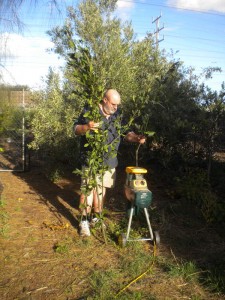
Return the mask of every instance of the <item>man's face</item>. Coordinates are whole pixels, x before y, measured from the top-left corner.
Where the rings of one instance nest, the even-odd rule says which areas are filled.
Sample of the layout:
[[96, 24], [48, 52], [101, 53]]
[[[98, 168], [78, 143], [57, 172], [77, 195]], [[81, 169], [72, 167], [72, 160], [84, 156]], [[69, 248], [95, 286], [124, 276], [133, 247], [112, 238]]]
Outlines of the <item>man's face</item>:
[[103, 108], [104, 112], [108, 115], [112, 115], [113, 114], [117, 111], [118, 107], [119, 104], [120, 106], [120, 97], [117, 95], [112, 95], [108, 97], [106, 99], [106, 96], [103, 100]]

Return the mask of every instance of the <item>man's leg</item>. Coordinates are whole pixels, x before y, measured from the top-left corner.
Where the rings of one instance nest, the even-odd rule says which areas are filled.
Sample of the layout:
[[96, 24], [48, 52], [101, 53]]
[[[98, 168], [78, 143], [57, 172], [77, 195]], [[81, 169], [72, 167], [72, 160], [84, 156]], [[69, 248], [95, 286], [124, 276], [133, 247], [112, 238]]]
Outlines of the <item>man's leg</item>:
[[87, 196], [83, 194], [80, 195], [80, 206], [79, 206], [81, 214], [81, 221], [79, 225], [79, 229], [80, 236], [89, 236], [91, 235], [90, 230], [90, 217], [93, 201], [93, 190], [90, 194], [90, 195]]
[[107, 188], [99, 186], [101, 187], [98, 188], [98, 194], [96, 188], [93, 192], [93, 203], [94, 213], [99, 214], [102, 212], [103, 206], [106, 190], [106, 189]]
[[[116, 176], [115, 169], [113, 169], [111, 170], [106, 172], [103, 177], [103, 180], [99, 178], [98, 181], [98, 189], [95, 189], [93, 195], [93, 201], [94, 215], [92, 219], [91, 226], [94, 226], [99, 220], [99, 215], [101, 218], [101, 214], [102, 212], [105, 199], [106, 192], [106, 188], [111, 188], [114, 186], [115, 180], [115, 174]], [[103, 183], [103, 187], [102, 185]], [[98, 194], [97, 192], [98, 190]]]
[[80, 195], [80, 203], [79, 207], [82, 217], [84, 216], [88, 216], [91, 212], [93, 203], [94, 195], [94, 191], [93, 191], [88, 195], [87, 196], [83, 194]]

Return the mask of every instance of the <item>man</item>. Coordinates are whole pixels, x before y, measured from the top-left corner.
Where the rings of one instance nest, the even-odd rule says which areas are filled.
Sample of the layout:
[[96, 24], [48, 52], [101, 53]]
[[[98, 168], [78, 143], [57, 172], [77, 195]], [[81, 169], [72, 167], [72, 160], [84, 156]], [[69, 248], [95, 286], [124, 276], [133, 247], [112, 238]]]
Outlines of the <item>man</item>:
[[[113, 89], [108, 89], [105, 93], [102, 100], [99, 104], [99, 112], [102, 116], [103, 124], [98, 123], [93, 120], [89, 121], [84, 115], [88, 110], [88, 108], [85, 108], [81, 115], [74, 123], [74, 129], [75, 135], [81, 136], [81, 160], [85, 167], [85, 163], [87, 156], [87, 148], [85, 147], [86, 139], [85, 135], [87, 131], [94, 131], [101, 127], [105, 125], [108, 131], [107, 144], [113, 143], [111, 141], [116, 141], [115, 145], [115, 149], [118, 150], [120, 140], [121, 139], [117, 138], [119, 134], [117, 129], [115, 125], [115, 121], [119, 115], [118, 107], [121, 102], [120, 95], [117, 91]], [[115, 180], [115, 169], [118, 163], [117, 157], [108, 155], [104, 162], [108, 167], [111, 171], [106, 171], [103, 177], [103, 187], [99, 187], [102, 192], [98, 196], [95, 188], [85, 199], [85, 195], [81, 193], [80, 200], [80, 205], [82, 217], [82, 220], [79, 225], [80, 229], [80, 236], [90, 236], [90, 224], [95, 224], [98, 220], [97, 216], [102, 212], [103, 201], [105, 194], [106, 188], [110, 188], [113, 187]], [[141, 135], [138, 135], [133, 132], [128, 132], [124, 139], [129, 142], [145, 143], [145, 137]], [[94, 213], [94, 218], [90, 219], [90, 215], [93, 207]], [[83, 180], [82, 184], [88, 184]], [[84, 173], [86, 168], [83, 168]]]

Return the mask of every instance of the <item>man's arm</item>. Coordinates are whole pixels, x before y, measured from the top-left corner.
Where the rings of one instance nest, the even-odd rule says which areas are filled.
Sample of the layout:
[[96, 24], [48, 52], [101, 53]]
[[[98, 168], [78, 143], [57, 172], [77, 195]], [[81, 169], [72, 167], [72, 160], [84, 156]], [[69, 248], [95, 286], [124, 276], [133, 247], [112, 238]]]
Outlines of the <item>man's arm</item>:
[[95, 130], [99, 127], [99, 123], [96, 123], [92, 121], [90, 121], [86, 124], [76, 124], [74, 127], [74, 131], [75, 135], [83, 135], [89, 130]]

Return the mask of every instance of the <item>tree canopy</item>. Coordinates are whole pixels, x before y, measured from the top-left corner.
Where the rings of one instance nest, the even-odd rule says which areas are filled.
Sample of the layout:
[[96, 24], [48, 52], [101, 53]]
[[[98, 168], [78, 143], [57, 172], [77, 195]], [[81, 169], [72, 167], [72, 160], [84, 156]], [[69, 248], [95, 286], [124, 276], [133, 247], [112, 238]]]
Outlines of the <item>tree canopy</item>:
[[[156, 132], [156, 138], [157, 147], [163, 154], [163, 158], [166, 164], [174, 155], [186, 160], [190, 155], [195, 156], [197, 150], [209, 153], [203, 140], [197, 140], [200, 135], [203, 139], [202, 129], [205, 125], [205, 117], [212, 114], [206, 104], [210, 98], [212, 103], [220, 101], [220, 113], [216, 108], [217, 116], [221, 121], [224, 109], [224, 93], [211, 92], [207, 87], [199, 84], [199, 78], [193, 72], [193, 68], [187, 68], [179, 61], [174, 60], [173, 56], [169, 55], [163, 51], [159, 51], [154, 45], [151, 34], [147, 33], [144, 39], [137, 41], [131, 23], [123, 22], [115, 15], [116, 1], [112, 0], [103, 1], [89, 0], [83, 0], [75, 7], [68, 7], [67, 17], [63, 26], [54, 28], [48, 33], [55, 46], [53, 51], [64, 58], [67, 63], [64, 72], [62, 92], [61, 96], [65, 105], [69, 108], [71, 115], [66, 117], [68, 126], [73, 123], [73, 119], [77, 117], [85, 103], [89, 102], [98, 103], [107, 88], [116, 88], [122, 96], [122, 105], [125, 116], [134, 116], [134, 128], [139, 131], [152, 130]], [[207, 76], [212, 76], [213, 68], [204, 71]], [[61, 114], [65, 116], [65, 110], [61, 110]], [[46, 100], [43, 105], [47, 105]], [[215, 152], [215, 142], [213, 148]]]

